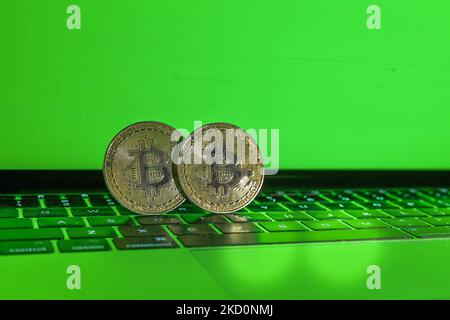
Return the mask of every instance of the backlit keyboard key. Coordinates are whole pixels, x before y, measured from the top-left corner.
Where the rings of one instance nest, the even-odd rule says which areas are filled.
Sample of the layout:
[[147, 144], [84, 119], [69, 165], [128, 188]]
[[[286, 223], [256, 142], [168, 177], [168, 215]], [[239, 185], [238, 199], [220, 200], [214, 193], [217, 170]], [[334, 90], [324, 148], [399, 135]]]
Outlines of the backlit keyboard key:
[[223, 215], [219, 214], [185, 214], [181, 215], [182, 219], [188, 223], [188, 224], [203, 223], [225, 223], [227, 222]]
[[383, 228], [391, 228], [391, 226], [379, 220], [375, 219], [355, 219], [353, 220], [349, 220], [344, 222], [356, 229], [362, 229]]
[[333, 203], [322, 203], [322, 205], [331, 210], [364, 210], [363, 208], [359, 206], [349, 202], [337, 202]]
[[267, 221], [271, 221], [271, 219], [261, 213], [240, 213], [238, 214], [229, 214], [228, 217], [234, 222], [256, 222]]
[[18, 229], [29, 228], [33, 228], [32, 220], [30, 219], [0, 219], [0, 229]]
[[310, 228], [317, 231], [326, 230], [341, 230], [350, 229], [350, 227], [343, 223], [339, 221], [334, 220], [331, 220], [327, 221], [308, 221], [302, 222]]
[[450, 216], [445, 216], [447, 217], [425, 217], [420, 219], [432, 225], [437, 226], [450, 226]]
[[397, 218], [416, 217], [420, 217], [425, 216], [427, 215], [422, 212], [414, 209], [384, 209], [386, 210], [382, 210], [386, 213]]
[[[67, 232], [70, 238], [101, 238], [114, 237], [115, 235], [113, 228], [107, 227], [100, 227], [96, 228], [71, 228], [67, 229]], [[42, 229], [45, 230], [53, 230], [51, 229]]]
[[105, 217], [101, 216], [96, 216], [98, 217], [88, 217], [87, 219], [90, 225], [94, 227], [101, 226], [119, 226], [126, 225], [131, 223], [131, 219], [129, 217], [125, 216], [109, 216]]
[[16, 207], [29, 208], [27, 207], [38, 208], [40, 207], [40, 203], [37, 197], [38, 196], [22, 196], [21, 199], [16, 201]]
[[277, 204], [269, 203], [271, 204], [259, 204], [261, 205], [255, 204], [250, 204], [247, 208], [251, 210], [253, 212], [263, 212], [278, 211], [282, 211], [285, 209]]
[[168, 236], [152, 236], [148, 237], [124, 238], [116, 238], [113, 240], [116, 246], [120, 250], [148, 249], [169, 248], [177, 248], [178, 246], [173, 239]]
[[428, 215], [435, 216], [450, 216], [450, 208], [430, 208], [428, 209], [417, 209], [420, 211]]
[[264, 222], [260, 223], [261, 226], [267, 230], [271, 232], [295, 231], [308, 231], [308, 229], [299, 223], [298, 223], [294, 221], [287, 221], [283, 222]]
[[292, 195], [288, 197], [294, 200], [294, 201], [302, 203], [305, 202], [319, 202], [326, 201], [326, 199], [317, 194], [302, 194], [298, 195]]
[[295, 204], [286, 204], [286, 205], [290, 210], [295, 211], [321, 211], [325, 210], [324, 207], [322, 207], [315, 203], [299, 203]]
[[64, 217], [68, 216], [68, 212], [63, 208], [24, 208], [23, 211], [23, 216], [27, 218], [38, 217]]
[[266, 195], [262, 194], [264, 195], [259, 195], [255, 200], [259, 202], [260, 203], [268, 203], [283, 202], [287, 202], [290, 200], [287, 200], [284, 196], [280, 195]]
[[402, 208], [431, 208], [431, 205], [427, 204], [422, 201], [415, 201], [409, 200], [411, 201], [401, 201], [403, 202], [391, 201], [395, 204]]
[[357, 219], [381, 218], [389, 218], [389, 215], [378, 210], [345, 210], [343, 211]]
[[403, 218], [399, 219], [395, 218], [390, 218], [392, 219], [383, 219], [383, 221], [395, 227], [402, 227], [400, 228], [407, 227], [427, 227], [430, 225], [419, 219], [417, 218]]
[[263, 232], [257, 227], [252, 223], [248, 223], [242, 222], [244, 223], [225, 223], [227, 224], [216, 223], [215, 225], [221, 232], [226, 233], [252, 233]]
[[322, 220], [329, 219], [352, 219], [354, 218], [341, 211], [313, 211], [308, 214], [310, 215], [316, 219]]
[[114, 206], [118, 205], [115, 200], [114, 200], [111, 198], [106, 198], [101, 195], [89, 195], [89, 201], [91, 205], [95, 207]]
[[171, 231], [175, 234], [177, 235], [196, 234], [215, 234], [216, 232], [207, 224], [195, 224], [191, 225], [170, 225], [168, 226]]
[[0, 242], [0, 254], [25, 254], [32, 253], [30, 254], [43, 253], [50, 253], [54, 252], [53, 246], [51, 242], [46, 240], [41, 241], [40, 239], [35, 241], [24, 241], [4, 242]]
[[60, 227], [84, 227], [86, 226], [82, 218], [64, 217], [60, 217], [62, 218], [39, 218], [37, 219], [37, 223], [40, 228]]
[[424, 238], [434, 238], [443, 237], [447, 238], [450, 237], [450, 227], [446, 226], [443, 226], [439, 227], [430, 227], [414, 228], [410, 228], [402, 229], [412, 234], [417, 237]]
[[59, 240], [57, 244], [60, 251], [63, 252], [75, 252], [96, 251], [105, 251], [110, 250], [110, 246], [108, 242], [104, 239], [79, 239], [75, 240]]
[[72, 215], [75, 216], [87, 216], [85, 217], [94, 216], [114, 216], [117, 214], [112, 210], [114, 209], [107, 207], [103, 207], [105, 208], [72, 208]]
[[282, 221], [297, 220], [299, 221], [312, 220], [311, 216], [303, 212], [277, 212], [273, 213], [267, 213], [268, 216], [277, 221]]
[[153, 225], [151, 226], [123, 226], [119, 227], [119, 230], [121, 234], [125, 237], [142, 237], [158, 235], [164, 235], [168, 234], [166, 232], [161, 226], [157, 225]]
[[42, 240], [59, 239], [63, 239], [63, 232], [59, 229], [5, 229], [0, 231], [0, 241], [17, 240]]
[[139, 217], [138, 220], [142, 225], [152, 225], [171, 224], [180, 224], [181, 222], [176, 216], [164, 215], [151, 215], [153, 216]]
[[0, 208], [0, 219], [3, 218], [14, 218], [18, 217], [18, 210], [14, 208]]
[[361, 203], [361, 205], [365, 207], [367, 209], [398, 209], [398, 206], [395, 206], [389, 203], [381, 201], [377, 202], [373, 202]]

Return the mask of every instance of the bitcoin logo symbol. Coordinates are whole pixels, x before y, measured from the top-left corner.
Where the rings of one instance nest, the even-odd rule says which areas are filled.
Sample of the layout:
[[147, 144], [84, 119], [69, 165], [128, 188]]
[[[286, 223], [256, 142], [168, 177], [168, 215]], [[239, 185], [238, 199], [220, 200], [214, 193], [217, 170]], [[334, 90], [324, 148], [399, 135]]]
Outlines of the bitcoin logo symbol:
[[[237, 162], [236, 155], [233, 155], [234, 161], [230, 164], [222, 164], [212, 163], [210, 170], [210, 179], [204, 184], [208, 188], [213, 188], [213, 193], [217, 196], [228, 196], [231, 187], [238, 185], [244, 175], [251, 176], [253, 172], [250, 170], [246, 172], [240, 167], [238, 166]], [[228, 159], [229, 155], [228, 153], [227, 157]]]
[[160, 188], [170, 183], [172, 175], [168, 165], [168, 155], [162, 150], [154, 146], [153, 140], [148, 140], [147, 143], [143, 140], [139, 140], [139, 149], [137, 150], [130, 151], [130, 155], [136, 157], [139, 177], [139, 182], [135, 184], [135, 190], [144, 190], [146, 196], [155, 196], [160, 195]]

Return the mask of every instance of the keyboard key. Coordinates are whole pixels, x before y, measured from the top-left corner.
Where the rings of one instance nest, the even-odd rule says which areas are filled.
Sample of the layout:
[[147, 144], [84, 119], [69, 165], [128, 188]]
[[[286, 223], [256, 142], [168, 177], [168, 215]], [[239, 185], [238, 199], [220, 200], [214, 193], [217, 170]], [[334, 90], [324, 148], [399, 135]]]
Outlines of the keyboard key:
[[323, 211], [324, 209], [324, 207], [322, 207], [315, 203], [300, 203], [296, 204], [286, 204], [286, 205], [290, 210], [295, 211]]
[[352, 219], [354, 218], [341, 211], [314, 211], [309, 213], [309, 215], [310, 215], [316, 219], [322, 220], [329, 219]]
[[14, 208], [0, 208], [0, 219], [5, 218], [17, 218], [18, 216], [18, 210]]
[[24, 208], [23, 211], [23, 216], [27, 218], [38, 217], [64, 217], [68, 216], [68, 212], [63, 208], [54, 208], [50, 209], [46, 208]]
[[166, 232], [161, 226], [157, 225], [153, 225], [151, 226], [123, 226], [119, 227], [119, 230], [121, 234], [125, 237], [142, 237], [160, 235], [164, 235], [168, 234]]
[[363, 230], [348, 230], [326, 231], [290, 232], [259, 233], [255, 234], [250, 233], [215, 235], [187, 235], [179, 236], [179, 240], [187, 247], [208, 247], [238, 245], [259, 245], [272, 244], [295, 243], [321, 242], [336, 241], [374, 240], [391, 239], [401, 239], [412, 238], [409, 234], [396, 229], [365, 229]]
[[255, 204], [251, 203], [247, 208], [251, 210], [253, 212], [264, 212], [277, 211], [281, 211], [285, 210], [285, 209], [277, 204], [272, 203], [266, 204]]
[[445, 199], [449, 199], [450, 197], [450, 191], [446, 188], [440, 188], [440, 189], [422, 190], [421, 191], [426, 194], [434, 198]]
[[85, 207], [86, 205], [85, 201], [84, 200], [81, 196], [81, 195], [76, 196], [74, 195], [67, 195], [64, 200], [59, 196], [45, 196], [44, 200], [46, 205], [46, 207], [52, 208], [53, 207]]
[[445, 216], [447, 217], [425, 217], [420, 219], [432, 225], [437, 226], [450, 226], [450, 216]]
[[40, 228], [57, 227], [84, 227], [86, 226], [82, 218], [64, 217], [60, 217], [62, 218], [39, 218], [37, 219], [37, 223]]
[[69, 201], [61, 199], [61, 197], [59, 196], [45, 196], [45, 204], [47, 208], [60, 207], [69, 207], [70, 205]]
[[164, 215], [151, 215], [153, 216], [139, 217], [138, 220], [142, 225], [152, 225], [171, 224], [180, 224], [181, 222], [176, 216]]
[[92, 216], [115, 216], [116, 214], [113, 210], [113, 209], [108, 207], [105, 207], [101, 208], [72, 208], [72, 215], [75, 216], [87, 216], [85, 217]]
[[343, 211], [355, 218], [359, 219], [378, 218], [389, 218], [389, 216], [385, 213], [382, 212], [378, 210], [345, 210]]
[[381, 201], [377, 202], [373, 202], [361, 203], [361, 205], [365, 207], [367, 209], [398, 209], [398, 206], [395, 206], [389, 203]]
[[116, 207], [116, 208], [118, 211], [120, 215], [127, 216], [138, 215], [138, 214], [126, 208], [119, 206]]
[[63, 239], [63, 232], [59, 229], [5, 229], [0, 231], [0, 241], [17, 240], [42, 240], [59, 239]]
[[435, 216], [450, 216], [450, 208], [432, 208], [434, 209], [428, 208], [430, 209], [420, 209], [418, 210], [428, 215]]
[[442, 200], [439, 200], [433, 203], [436, 206], [442, 208], [446, 208], [450, 207], [450, 199], [446, 199]]
[[358, 229], [362, 229], [383, 228], [391, 228], [391, 226], [379, 220], [375, 219], [353, 219], [355, 220], [351, 220], [345, 221], [345, 222], [354, 228]]
[[106, 198], [102, 195], [89, 195], [89, 200], [90, 204], [94, 207], [114, 206], [118, 205], [116, 202], [116, 201], [109, 197]]
[[18, 254], [39, 253], [50, 253], [54, 252], [53, 246], [50, 241], [42, 241], [36, 240], [38, 241], [26, 241], [4, 242], [0, 242], [0, 254]]
[[292, 199], [295, 201], [300, 203], [307, 202], [319, 202], [326, 201], [326, 199], [322, 197], [318, 194], [303, 194], [299, 195], [291, 195], [288, 197]]
[[95, 251], [105, 251], [110, 250], [110, 246], [107, 240], [103, 239], [81, 239], [77, 240], [59, 240], [57, 243], [58, 247], [61, 252], [74, 252]]
[[424, 213], [414, 209], [384, 209], [386, 210], [382, 210], [386, 213], [397, 218], [415, 217], [419, 217], [426, 216]]
[[288, 221], [284, 222], [264, 222], [260, 223], [261, 226], [267, 230], [271, 232], [295, 231], [308, 231], [308, 229], [302, 225], [296, 222], [292, 221]]
[[334, 203], [322, 203], [325, 207], [331, 210], [364, 210], [363, 207], [358, 206], [352, 203], [346, 202], [336, 202]]
[[392, 219], [383, 219], [383, 221], [395, 227], [402, 227], [400, 228], [407, 227], [428, 227], [429, 225], [423, 221], [418, 219], [419, 218], [403, 218], [399, 219], [395, 218], [390, 218]]
[[216, 232], [207, 224], [194, 224], [192, 225], [169, 225], [168, 227], [173, 233], [177, 235], [196, 234], [215, 234]]
[[411, 190], [390, 190], [389, 193], [390, 194], [396, 197], [406, 200], [411, 200], [418, 199], [420, 198], [417, 192], [417, 190], [413, 189], [409, 189]]
[[29, 208], [33, 207], [34, 208], [38, 208], [40, 207], [40, 203], [38, 198], [36, 197], [38, 196], [22, 196], [21, 199], [16, 201], [16, 207]]
[[446, 226], [443, 226], [439, 227], [430, 227], [414, 228], [410, 228], [402, 229], [412, 234], [417, 237], [424, 238], [433, 238], [446, 237], [450, 237], [450, 227]]
[[186, 214], [189, 213], [202, 213], [206, 212], [202, 209], [198, 207], [188, 206], [183, 205], [176, 208], [169, 212], [172, 213]]
[[427, 204], [422, 201], [416, 201], [408, 200], [410, 201], [405, 201], [401, 202], [391, 201], [395, 204], [402, 208], [431, 208], [431, 205]]
[[347, 225], [339, 221], [333, 220], [329, 220], [331, 221], [308, 221], [302, 222], [310, 228], [317, 231], [326, 230], [338, 230], [351, 229]]
[[100, 227], [96, 228], [71, 228], [67, 229], [67, 232], [70, 238], [74, 239], [79, 238], [101, 238], [114, 237], [115, 235], [114, 229], [109, 227]]
[[30, 219], [19, 219], [15, 218], [17, 219], [0, 219], [0, 229], [16, 229], [29, 228], [33, 228], [32, 220]]
[[120, 226], [124, 225], [131, 224], [131, 220], [129, 217], [125, 216], [109, 216], [105, 217], [101, 216], [96, 216], [98, 217], [88, 217], [87, 219], [90, 225], [94, 227], [101, 226]]
[[346, 194], [344, 193], [334, 194], [329, 193], [324, 195], [326, 198], [332, 201], [341, 202], [360, 201], [364, 201], [352, 194]]
[[16, 206], [17, 200], [16, 202], [15, 197], [11, 196], [0, 196], [0, 207], [16, 207]]
[[358, 195], [370, 201], [377, 201], [375, 202], [385, 201], [390, 199], [385, 191], [381, 190], [377, 191], [370, 191], [358, 193]]
[[255, 225], [251, 223], [241, 222], [243, 223], [216, 223], [215, 225], [221, 232], [226, 233], [250, 233], [263, 232]]
[[226, 223], [227, 221], [224, 217], [223, 215], [217, 214], [184, 214], [180, 216], [183, 217], [181, 218], [189, 224], [200, 223]]
[[116, 246], [119, 250], [140, 249], [145, 249], [168, 248], [175, 248], [179, 246], [168, 236], [152, 236], [150, 237], [123, 238], [115, 238], [114, 242]]
[[271, 221], [271, 219], [263, 214], [261, 213], [238, 213], [234, 214], [229, 214], [228, 217], [234, 222], [256, 222], [267, 221]]
[[274, 195], [264, 194], [257, 196], [256, 199], [254, 199], [260, 203], [266, 203], [285, 202], [290, 202], [282, 195]]
[[267, 213], [268, 216], [275, 220], [280, 221], [285, 221], [294, 220], [301, 221], [312, 220], [312, 218], [307, 214], [303, 212], [277, 212], [273, 213]]

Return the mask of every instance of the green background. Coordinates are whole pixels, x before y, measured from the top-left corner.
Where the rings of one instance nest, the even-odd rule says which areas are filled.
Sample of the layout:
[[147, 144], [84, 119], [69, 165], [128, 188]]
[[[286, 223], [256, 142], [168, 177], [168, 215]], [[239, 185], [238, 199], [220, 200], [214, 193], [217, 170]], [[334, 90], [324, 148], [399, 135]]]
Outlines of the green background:
[[[101, 168], [104, 153], [109, 142], [118, 131], [132, 123], [145, 120], [156, 120], [192, 130], [194, 120], [231, 122], [246, 128], [280, 128], [280, 163], [282, 168], [450, 168], [450, 71], [450, 1], [413, 2], [404, 0], [376, 2], [382, 9], [382, 30], [368, 30], [366, 9], [373, 1], [228, 0], [138, 1], [111, 0], [79, 1], [45, 0], [0, 1], [0, 106], [2, 113], [0, 120], [0, 168]], [[71, 3], [81, 6], [82, 30], [66, 29], [66, 9]]]

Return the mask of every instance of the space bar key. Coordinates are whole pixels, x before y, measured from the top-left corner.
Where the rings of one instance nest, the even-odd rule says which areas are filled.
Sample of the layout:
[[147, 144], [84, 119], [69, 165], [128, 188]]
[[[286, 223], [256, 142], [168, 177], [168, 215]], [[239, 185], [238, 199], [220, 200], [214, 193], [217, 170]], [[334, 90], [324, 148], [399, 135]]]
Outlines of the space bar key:
[[348, 230], [326, 231], [313, 231], [295, 232], [273, 233], [257, 233], [214, 235], [185, 235], [179, 236], [179, 240], [187, 247], [207, 247], [220, 246], [243, 245], [253, 245], [276, 244], [296, 243], [319, 242], [342, 241], [371, 240], [392, 239], [397, 239], [412, 238], [408, 234], [396, 229], [375, 229], [371, 230]]

